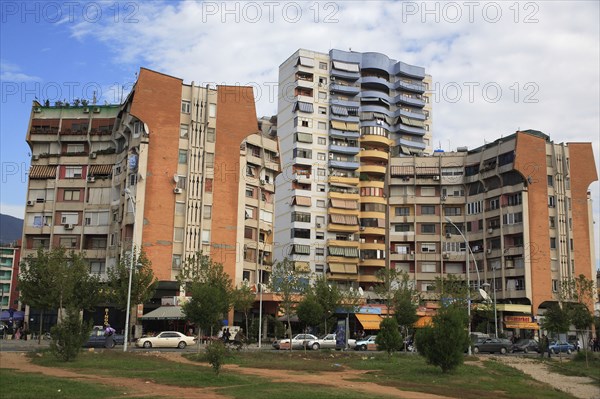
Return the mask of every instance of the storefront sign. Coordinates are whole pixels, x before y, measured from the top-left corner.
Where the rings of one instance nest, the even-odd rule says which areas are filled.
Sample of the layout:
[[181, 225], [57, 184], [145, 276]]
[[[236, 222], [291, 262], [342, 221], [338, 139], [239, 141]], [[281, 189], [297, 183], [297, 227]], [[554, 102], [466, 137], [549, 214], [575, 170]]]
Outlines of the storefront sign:
[[527, 323], [532, 321], [531, 316], [504, 316], [504, 321], [507, 322], [523, 322]]

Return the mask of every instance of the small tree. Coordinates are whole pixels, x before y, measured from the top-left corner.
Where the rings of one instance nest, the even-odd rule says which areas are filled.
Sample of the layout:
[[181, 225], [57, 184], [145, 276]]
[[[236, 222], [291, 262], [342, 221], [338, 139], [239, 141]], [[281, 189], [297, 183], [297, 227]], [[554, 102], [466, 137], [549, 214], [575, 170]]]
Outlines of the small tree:
[[380, 324], [380, 330], [376, 338], [376, 343], [379, 350], [385, 350], [390, 358], [393, 352], [402, 349], [402, 338], [399, 332], [399, 327], [396, 318], [392, 317], [389, 317], [382, 320]]
[[279, 306], [286, 318], [288, 329], [288, 335], [291, 341], [292, 336], [290, 319], [298, 299], [299, 295], [303, 294], [308, 284], [308, 275], [304, 273], [295, 270], [294, 264], [287, 257], [278, 262], [273, 266], [269, 284], [270, 289], [279, 295], [280, 299]]
[[81, 348], [88, 339], [92, 328], [91, 322], [82, 322], [80, 315], [79, 308], [67, 307], [65, 316], [60, 324], [52, 327], [51, 332], [52, 339], [50, 343], [50, 352], [59, 359], [66, 362], [74, 360], [80, 352]]
[[323, 322], [325, 313], [321, 305], [312, 290], [308, 290], [308, 292], [298, 304], [296, 310], [299, 319], [305, 326], [305, 328], [309, 326], [314, 327], [318, 325]]
[[182, 267], [178, 280], [191, 295], [191, 299], [182, 306], [182, 310], [188, 319], [198, 325], [203, 331], [208, 332], [215, 328], [220, 328], [222, 324], [221, 320], [225, 317], [231, 307], [232, 283], [228, 274], [224, 272], [223, 265], [212, 261], [209, 257], [200, 252], [187, 258]]
[[[245, 324], [245, 331], [249, 339], [252, 336], [249, 331], [249, 327], [248, 314], [253, 307], [255, 300], [255, 293], [251, 290], [249, 286], [243, 284], [232, 292], [232, 298], [233, 306], [234, 310], [240, 311], [244, 314]], [[258, 336], [258, 340], [262, 339]]]
[[207, 360], [212, 367], [214, 372], [217, 376], [220, 374], [220, 370], [222, 366], [227, 355], [228, 351], [224, 343], [220, 340], [213, 340], [206, 348], [206, 356]]
[[314, 282], [312, 289], [317, 299], [323, 310], [323, 319], [325, 333], [329, 333], [330, 331], [328, 327], [329, 324], [333, 324], [336, 311], [341, 308], [344, 301], [344, 295], [337, 284], [329, 282], [322, 276], [317, 276]]
[[433, 316], [433, 325], [424, 327], [417, 333], [416, 340], [419, 349], [419, 353], [426, 359], [427, 363], [440, 367], [443, 373], [451, 372], [463, 363], [464, 358], [463, 353], [470, 343], [468, 334], [465, 328], [467, 321], [467, 315], [464, 308], [454, 305], [442, 306], [437, 315]]
[[417, 311], [417, 307], [419, 299], [419, 295], [414, 288], [414, 285], [408, 274], [404, 272], [400, 272], [397, 287], [394, 293], [393, 301], [395, 312], [395, 316], [398, 323], [404, 333], [405, 337], [409, 336], [409, 331], [418, 319]]
[[542, 328], [552, 333], [558, 334], [565, 333], [569, 330], [570, 324], [569, 315], [567, 311], [560, 306], [560, 304], [552, 304], [545, 310], [544, 317], [542, 323]]

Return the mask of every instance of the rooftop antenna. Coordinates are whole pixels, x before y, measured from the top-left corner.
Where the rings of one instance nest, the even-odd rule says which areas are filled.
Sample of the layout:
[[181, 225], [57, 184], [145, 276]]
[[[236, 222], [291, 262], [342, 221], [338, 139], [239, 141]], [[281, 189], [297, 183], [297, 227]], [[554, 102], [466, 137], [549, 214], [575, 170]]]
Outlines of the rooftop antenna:
[[92, 105], [95, 105], [97, 101], [96, 92], [95, 90], [93, 93], [92, 101]]

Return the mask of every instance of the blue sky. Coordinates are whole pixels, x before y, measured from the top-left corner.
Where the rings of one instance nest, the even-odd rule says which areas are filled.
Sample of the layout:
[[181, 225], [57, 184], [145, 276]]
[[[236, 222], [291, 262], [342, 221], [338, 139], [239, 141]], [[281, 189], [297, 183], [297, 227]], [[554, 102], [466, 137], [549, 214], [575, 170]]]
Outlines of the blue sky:
[[[357, 2], [200, 2], [74, 1], [70, 2], [2, 1], [0, 5], [0, 159], [2, 167], [0, 201], [1, 213], [23, 217], [29, 154], [25, 137], [32, 99], [91, 98], [95, 90], [101, 103], [119, 101], [122, 87], [128, 88], [135, 80], [135, 73], [143, 66], [199, 83], [249, 84], [255, 87], [259, 115], [276, 114], [276, 87], [278, 66], [299, 47], [325, 52], [332, 48], [382, 52], [395, 59], [425, 67], [434, 79], [433, 109], [435, 145], [447, 150], [466, 145], [472, 148], [520, 129], [538, 129], [549, 135], [555, 142], [592, 141], [596, 157], [596, 168], [600, 170], [599, 64], [600, 56], [599, 2], [590, 1], [518, 2]], [[600, 202], [599, 183], [590, 186], [593, 194], [596, 242], [600, 242]], [[597, 245], [596, 258], [600, 257], [600, 249]]]

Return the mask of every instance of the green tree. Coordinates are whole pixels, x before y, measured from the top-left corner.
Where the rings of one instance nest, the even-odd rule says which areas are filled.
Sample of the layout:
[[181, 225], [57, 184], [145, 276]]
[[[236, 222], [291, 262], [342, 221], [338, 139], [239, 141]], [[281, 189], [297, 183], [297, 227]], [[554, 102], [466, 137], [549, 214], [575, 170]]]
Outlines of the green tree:
[[462, 304], [462, 306], [466, 306], [467, 300], [469, 296], [473, 297], [468, 286], [467, 281], [454, 275], [450, 274], [443, 278], [437, 277], [436, 278], [433, 285], [433, 290], [442, 302], [451, 303]]
[[468, 334], [465, 328], [467, 321], [467, 313], [463, 306], [451, 305], [443, 306], [433, 318], [433, 325], [422, 328], [416, 335], [416, 342], [418, 346], [420, 355], [426, 358], [427, 363], [440, 367], [443, 373], [447, 373], [456, 369], [459, 365], [463, 363], [464, 358], [463, 353], [467, 348], [470, 343]]
[[405, 337], [407, 337], [414, 324], [418, 319], [417, 310], [419, 299], [419, 293], [414, 289], [414, 284], [407, 272], [400, 272], [399, 277], [394, 294], [393, 301], [395, 312], [395, 317], [404, 334]]
[[[90, 310], [100, 301], [100, 283], [97, 276], [89, 275], [89, 265], [81, 255], [73, 251], [68, 252], [61, 247], [46, 251], [40, 248], [35, 255], [28, 255], [21, 265], [19, 276], [19, 287], [21, 299], [25, 304], [43, 311], [57, 308], [59, 312], [59, 321], [63, 320], [63, 309]], [[40, 322], [40, 337], [42, 327]]]
[[313, 291], [314, 290], [307, 290], [307, 294], [301, 299], [297, 306], [296, 311], [299, 319], [305, 326], [305, 328], [310, 326], [313, 327], [317, 326], [323, 322], [325, 313], [322, 307]]
[[400, 335], [398, 323], [395, 317], [387, 317], [389, 318], [384, 318], [380, 324], [380, 330], [376, 338], [376, 343], [379, 350], [383, 350], [387, 352], [389, 358], [392, 353], [401, 349], [403, 344], [401, 335]]
[[[594, 288], [594, 281], [585, 277], [585, 275], [581, 274], [575, 278], [564, 280], [561, 283], [559, 294], [559, 301], [568, 303], [566, 310], [572, 323], [575, 327], [584, 347], [587, 349], [588, 341], [586, 337], [593, 322]], [[587, 363], [587, 351], [586, 353], [586, 365]]]
[[290, 320], [299, 297], [304, 293], [308, 284], [308, 274], [295, 270], [294, 263], [285, 257], [282, 261], [278, 261], [272, 268], [272, 272], [270, 276], [269, 286], [270, 290], [278, 295], [280, 299], [279, 304], [280, 309], [286, 318], [288, 330], [288, 335], [291, 340], [292, 334]]
[[558, 334], [565, 333], [569, 330], [570, 325], [570, 321], [568, 312], [559, 305], [561, 304], [552, 304], [546, 309], [542, 323], [542, 328], [552, 333]]
[[199, 252], [187, 258], [183, 264], [178, 279], [179, 283], [191, 295], [191, 299], [181, 306], [186, 317], [200, 327], [201, 331], [208, 332], [221, 327], [222, 321], [230, 310], [232, 301], [232, 283], [230, 277], [224, 270], [222, 264], [213, 262], [211, 258]]
[[66, 362], [74, 360], [80, 352], [81, 348], [89, 338], [92, 327], [92, 321], [82, 322], [79, 310], [70, 306], [66, 308], [65, 316], [61, 323], [51, 328], [51, 333], [52, 339], [50, 343], [50, 352], [59, 359]]
[[342, 307], [344, 302], [344, 294], [335, 283], [330, 283], [322, 276], [317, 276], [312, 287], [312, 289], [323, 311], [323, 316], [324, 332], [329, 333], [328, 325], [333, 325], [336, 311]]
[[[245, 324], [245, 331], [249, 338], [251, 337], [249, 327], [248, 315], [250, 310], [252, 309], [255, 301], [255, 294], [248, 285], [243, 284], [232, 292], [232, 298], [233, 306], [234, 310], [240, 311], [244, 314]], [[260, 337], [257, 338], [260, 340]]]
[[[135, 266], [132, 271], [130, 305], [133, 307], [148, 302], [153, 296], [159, 281], [154, 275], [151, 262], [147, 257], [145, 251], [141, 250], [135, 261]], [[130, 258], [122, 258], [120, 262], [112, 268], [107, 269], [107, 277], [105, 293], [106, 300], [115, 304], [119, 309], [126, 310], [127, 304], [129, 284], [130, 264]], [[135, 317], [136, 312], [130, 310], [130, 318]], [[130, 322], [130, 327], [134, 324]]]
[[396, 268], [381, 268], [374, 274], [379, 281], [381, 283], [375, 286], [375, 291], [384, 301], [388, 310], [388, 315], [392, 313], [395, 305], [393, 300], [397, 289], [403, 277], [403, 272], [395, 269]]

